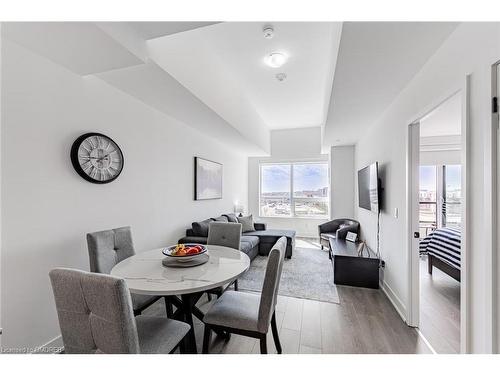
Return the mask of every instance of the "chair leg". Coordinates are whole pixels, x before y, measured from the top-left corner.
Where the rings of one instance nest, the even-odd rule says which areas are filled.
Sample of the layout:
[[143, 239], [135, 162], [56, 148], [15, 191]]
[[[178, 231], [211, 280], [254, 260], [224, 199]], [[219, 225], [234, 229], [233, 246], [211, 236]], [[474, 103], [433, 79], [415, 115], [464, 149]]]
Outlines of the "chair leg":
[[275, 311], [272, 316], [271, 323], [272, 333], [276, 349], [278, 354], [280, 354], [282, 353], [282, 349], [279, 338], [277, 326], [276, 321]]
[[180, 354], [186, 354], [187, 352], [186, 338], [184, 337], [181, 342], [180, 341], [179, 348]]
[[235, 280], [234, 285], [234, 290], [237, 291], [238, 291], [238, 280]]
[[205, 324], [204, 332], [203, 345], [202, 350], [202, 354], [209, 354], [209, 347], [211, 336], [211, 329], [209, 325]]
[[169, 298], [165, 297], [164, 298], [166, 309], [166, 313], [168, 318], [172, 318], [173, 314], [173, 308], [172, 303], [167, 299]]
[[267, 349], [267, 342], [265, 334], [264, 336], [260, 338], [260, 348], [261, 354], [268, 354]]

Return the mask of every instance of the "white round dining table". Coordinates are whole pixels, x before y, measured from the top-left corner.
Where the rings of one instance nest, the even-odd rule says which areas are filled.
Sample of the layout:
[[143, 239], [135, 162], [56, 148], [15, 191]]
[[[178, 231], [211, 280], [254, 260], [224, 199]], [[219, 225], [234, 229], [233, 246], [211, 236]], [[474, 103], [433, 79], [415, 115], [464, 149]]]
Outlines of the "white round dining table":
[[141, 252], [122, 261], [115, 265], [111, 271], [111, 275], [125, 279], [128, 289], [133, 293], [146, 295], [163, 296], [178, 309], [172, 317], [189, 323], [191, 327], [188, 339], [189, 352], [196, 352], [196, 344], [194, 335], [193, 314], [202, 321], [204, 315], [195, 305], [198, 300], [204, 292], [231, 283], [248, 270], [250, 263], [249, 257], [241, 251], [228, 247], [212, 245], [207, 245], [208, 262], [194, 267], [167, 267], [162, 264], [162, 260], [166, 257], [162, 252], [162, 248]]
[[224, 246], [206, 245], [209, 258], [208, 262], [198, 266], [182, 268], [162, 266], [162, 260], [166, 257], [162, 252], [163, 248], [142, 252], [128, 258], [115, 265], [111, 271], [111, 275], [125, 279], [127, 286], [132, 293], [159, 296], [180, 295], [194, 293], [211, 289], [224, 285], [235, 280], [249, 268], [250, 260], [246, 254], [238, 250]]

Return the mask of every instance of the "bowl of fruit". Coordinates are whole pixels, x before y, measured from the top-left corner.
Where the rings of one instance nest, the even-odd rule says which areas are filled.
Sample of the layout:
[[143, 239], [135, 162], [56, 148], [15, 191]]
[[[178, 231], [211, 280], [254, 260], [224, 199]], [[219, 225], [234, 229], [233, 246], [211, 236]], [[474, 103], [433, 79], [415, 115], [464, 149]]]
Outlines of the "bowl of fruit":
[[208, 249], [204, 245], [192, 243], [188, 243], [184, 244], [179, 244], [172, 246], [166, 248], [162, 251], [165, 256], [174, 258], [179, 261], [183, 262], [190, 261], [206, 253]]

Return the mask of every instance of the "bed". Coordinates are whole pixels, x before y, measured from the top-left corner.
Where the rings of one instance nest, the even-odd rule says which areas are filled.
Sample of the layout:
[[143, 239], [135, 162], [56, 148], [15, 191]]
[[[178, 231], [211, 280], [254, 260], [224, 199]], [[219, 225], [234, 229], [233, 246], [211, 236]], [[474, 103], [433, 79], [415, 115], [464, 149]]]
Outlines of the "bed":
[[428, 257], [428, 271], [431, 275], [434, 266], [444, 272], [456, 280], [460, 282], [460, 273], [461, 255], [460, 251], [461, 247], [461, 234], [459, 230], [448, 228], [439, 228], [432, 232], [421, 241], [419, 245], [419, 251], [421, 255], [426, 254]]

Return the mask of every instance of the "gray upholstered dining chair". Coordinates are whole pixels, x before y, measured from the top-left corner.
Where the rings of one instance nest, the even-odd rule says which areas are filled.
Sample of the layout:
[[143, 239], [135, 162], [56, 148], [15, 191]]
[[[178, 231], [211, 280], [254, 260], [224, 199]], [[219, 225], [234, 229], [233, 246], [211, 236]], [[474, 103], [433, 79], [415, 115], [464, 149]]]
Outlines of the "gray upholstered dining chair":
[[110, 354], [141, 353], [145, 354], [161, 353], [166, 354], [174, 352], [178, 347], [184, 353], [184, 338], [190, 329], [188, 324], [164, 317], [148, 316], [142, 316], [134, 317], [130, 293], [123, 279], [108, 275], [93, 273], [71, 269], [58, 268], [49, 272], [64, 346], [64, 352], [70, 354], [91, 354], [105, 353]]
[[[90, 272], [109, 274], [112, 268], [121, 261], [131, 256], [135, 255], [131, 231], [130, 227], [121, 227], [87, 234], [87, 240], [90, 263]], [[142, 295], [131, 293], [134, 315], [139, 315], [145, 309], [161, 298], [158, 296], [152, 296]], [[167, 316], [172, 316], [173, 310], [171, 303], [165, 297]]]
[[242, 224], [238, 223], [218, 222], [211, 222], [209, 225], [209, 229], [207, 241], [207, 245], [213, 245], [224, 246], [232, 248], [239, 250], [242, 231]]
[[[224, 246], [240, 250], [240, 245], [242, 230], [242, 224], [238, 223], [218, 222], [211, 222], [209, 225], [209, 229], [207, 241], [207, 245], [211, 245]], [[215, 294], [219, 297], [231, 284], [219, 287], [207, 291], [208, 300], [211, 301], [211, 294]], [[232, 284], [234, 285], [234, 289], [238, 291], [238, 280], [235, 280]]]
[[262, 291], [260, 295], [235, 291], [226, 291], [213, 305], [205, 315], [203, 320], [205, 324], [203, 347], [203, 353], [208, 353], [212, 329], [256, 338], [260, 340], [260, 349], [262, 354], [267, 354], [267, 343], [266, 338], [270, 325], [278, 354], [281, 354], [282, 350], [278, 334], [275, 313], [275, 309], [286, 248], [287, 241], [286, 237], [281, 237], [272, 248], [268, 258]]

